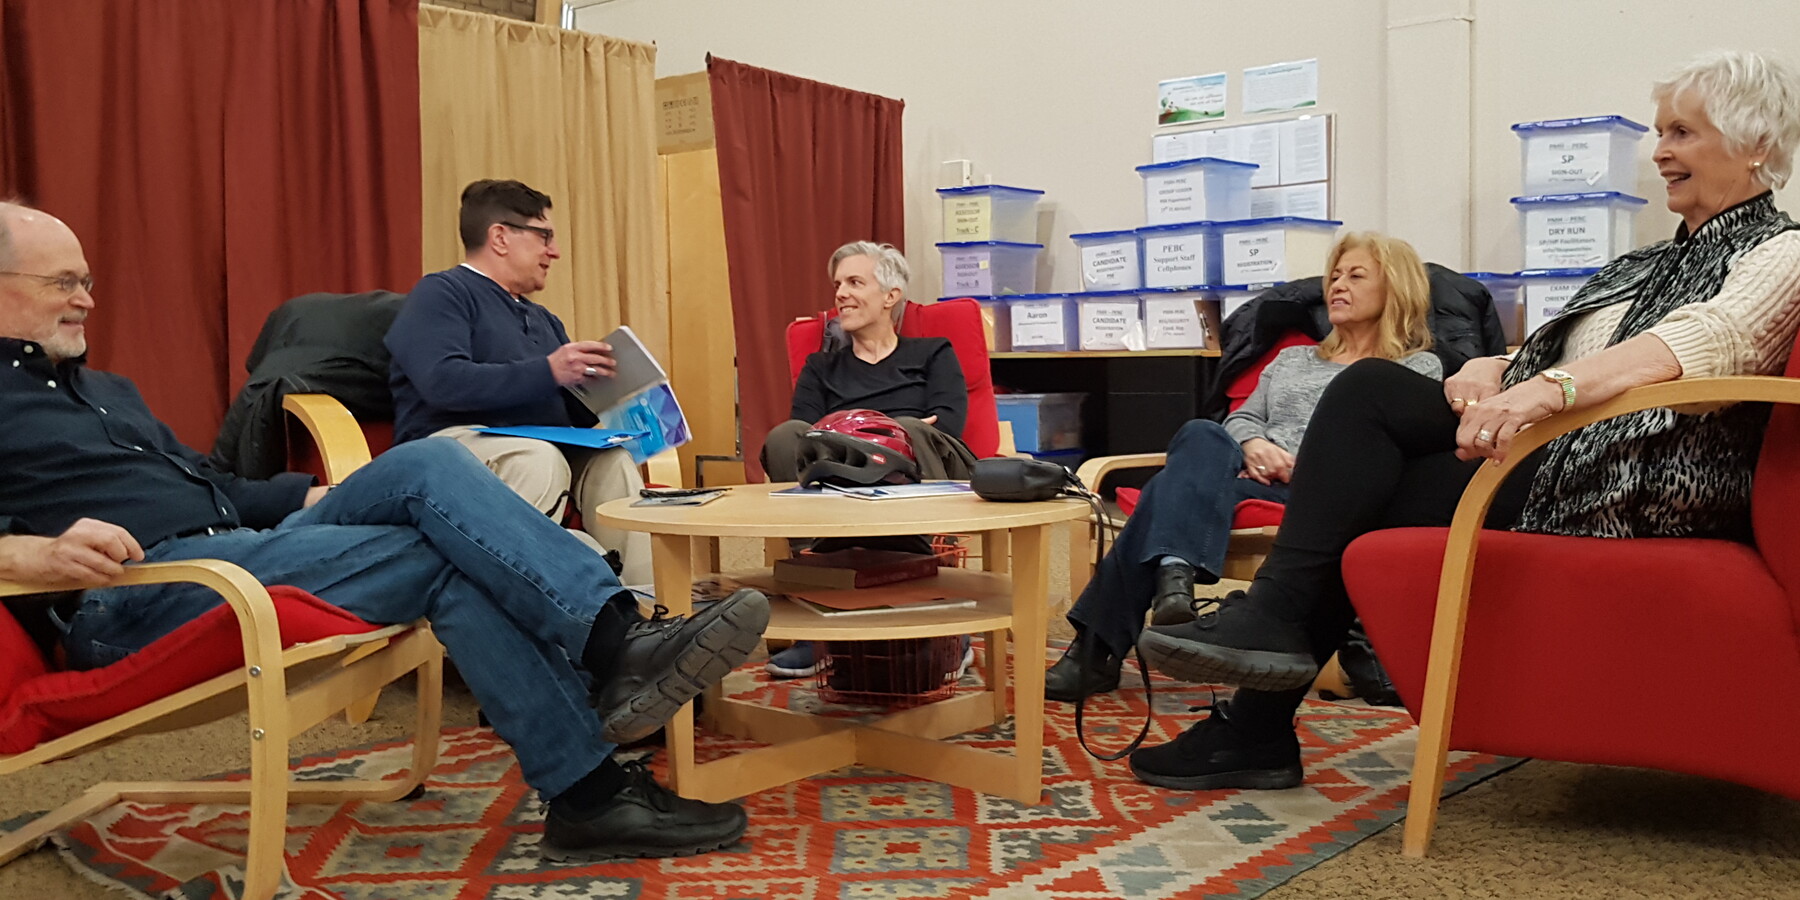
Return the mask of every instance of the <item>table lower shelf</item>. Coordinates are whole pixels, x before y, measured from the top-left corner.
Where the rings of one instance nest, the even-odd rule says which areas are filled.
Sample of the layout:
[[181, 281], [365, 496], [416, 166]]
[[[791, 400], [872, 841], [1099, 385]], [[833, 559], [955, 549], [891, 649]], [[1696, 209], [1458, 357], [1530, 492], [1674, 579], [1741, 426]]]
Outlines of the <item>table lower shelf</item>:
[[[764, 637], [779, 640], [838, 640], [915, 638], [992, 632], [1012, 627], [1012, 579], [1005, 574], [945, 568], [934, 578], [905, 582], [906, 587], [929, 586], [932, 593], [947, 597], [975, 599], [974, 607], [855, 614], [836, 616], [826, 616], [779, 597], [771, 603], [771, 620]], [[770, 569], [716, 576], [767, 592], [789, 590], [804, 592], [804, 588], [785, 588], [774, 581]], [[865, 589], [873, 594], [884, 590], [883, 586]]]

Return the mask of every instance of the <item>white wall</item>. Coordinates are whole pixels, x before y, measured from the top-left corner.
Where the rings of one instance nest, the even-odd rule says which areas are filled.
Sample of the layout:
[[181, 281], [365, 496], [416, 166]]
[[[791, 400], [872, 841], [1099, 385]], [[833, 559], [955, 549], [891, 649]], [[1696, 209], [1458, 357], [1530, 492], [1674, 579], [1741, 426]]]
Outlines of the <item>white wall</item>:
[[[1800, 5], [1790, 0], [1618, 0], [1476, 0], [1474, 30], [1474, 248], [1476, 261], [1485, 268], [1515, 270], [1520, 262], [1518, 218], [1507, 199], [1520, 193], [1519, 148], [1508, 127], [1515, 122], [1582, 115], [1620, 114], [1651, 127], [1655, 109], [1648, 96], [1652, 83], [1701, 52], [1713, 49], [1747, 49], [1775, 53], [1793, 65], [1800, 65]], [[1638, 195], [1651, 201], [1637, 217], [1638, 245], [1670, 236], [1680, 220], [1666, 210], [1664, 186], [1651, 162], [1654, 129], [1639, 144]], [[1791, 215], [1800, 215], [1800, 186], [1792, 182], [1777, 194], [1777, 200]]]
[[[659, 76], [701, 70], [706, 53], [906, 101], [907, 252], [915, 267], [913, 298], [937, 295], [940, 228], [935, 192], [941, 160], [966, 157], [995, 182], [1047, 190], [1040, 238], [1052, 251], [1039, 276], [1042, 289], [1073, 290], [1077, 282], [1068, 233], [1141, 225], [1143, 196], [1134, 167], [1149, 161], [1157, 80], [1218, 71], [1230, 72], [1227, 125], [1250, 120], [1236, 113], [1242, 67], [1314, 57], [1320, 60], [1320, 111], [1337, 114], [1335, 213], [1352, 228], [1391, 229], [1417, 244], [1426, 258], [1467, 269], [1517, 269], [1517, 221], [1508, 198], [1518, 193], [1518, 141], [1507, 128], [1513, 121], [1616, 112], [1650, 124], [1649, 83], [1696, 52], [1713, 47], [1767, 48], [1800, 64], [1800, 19], [1791, 0], [1384, 0], [1267, 0], [1233, 3], [1180, 0], [1116, 0], [1101, 4], [1023, 0], [839, 0], [616, 0], [576, 11], [577, 28], [658, 43]], [[1639, 224], [1640, 242], [1667, 235], [1675, 219], [1664, 211], [1647, 139], [1641, 147], [1641, 192], [1653, 202]], [[1800, 212], [1800, 190], [1789, 188], [1781, 199]]]

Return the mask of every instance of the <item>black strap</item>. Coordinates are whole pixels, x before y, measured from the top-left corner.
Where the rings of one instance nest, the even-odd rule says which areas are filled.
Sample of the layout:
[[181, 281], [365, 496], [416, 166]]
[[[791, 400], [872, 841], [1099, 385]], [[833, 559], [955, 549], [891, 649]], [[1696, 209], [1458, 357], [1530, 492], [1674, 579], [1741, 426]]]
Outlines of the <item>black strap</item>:
[[[1078, 741], [1082, 747], [1090, 756], [1103, 761], [1113, 761], [1123, 758], [1138, 748], [1146, 738], [1154, 716], [1154, 688], [1141, 654], [1134, 649], [1132, 655], [1136, 658], [1146, 693], [1146, 710], [1144, 722], [1138, 734], [1124, 748], [1113, 754], [1103, 754], [1094, 750], [1086, 740], [1084, 726], [1084, 709], [1088, 694], [1084, 692], [1078, 693], [1075, 718]], [[1102, 650], [1090, 650], [1083, 654], [1091, 658], [1086, 661], [1077, 660], [1082, 666], [1082, 675], [1087, 671], [1087, 667]]]

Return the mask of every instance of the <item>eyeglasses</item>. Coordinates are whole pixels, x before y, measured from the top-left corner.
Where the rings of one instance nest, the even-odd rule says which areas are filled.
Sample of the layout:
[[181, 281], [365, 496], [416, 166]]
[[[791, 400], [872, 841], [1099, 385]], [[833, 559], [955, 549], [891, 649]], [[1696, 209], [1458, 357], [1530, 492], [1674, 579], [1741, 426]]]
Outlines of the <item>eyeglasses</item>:
[[94, 284], [94, 278], [90, 275], [78, 275], [66, 272], [58, 275], [43, 275], [32, 273], [5, 271], [0, 271], [0, 276], [26, 277], [36, 279], [54, 285], [60, 292], [73, 295], [78, 288], [91, 294]]
[[505, 227], [534, 233], [541, 237], [546, 245], [552, 244], [555, 240], [555, 233], [554, 229], [508, 222], [499, 222]]

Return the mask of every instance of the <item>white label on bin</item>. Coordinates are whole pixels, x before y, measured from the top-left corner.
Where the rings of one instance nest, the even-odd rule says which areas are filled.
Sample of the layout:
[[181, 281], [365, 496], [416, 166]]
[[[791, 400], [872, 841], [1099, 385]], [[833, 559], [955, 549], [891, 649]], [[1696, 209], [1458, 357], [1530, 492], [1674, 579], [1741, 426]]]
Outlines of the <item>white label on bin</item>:
[[1199, 308], [1200, 301], [1192, 298], [1145, 298], [1144, 305], [1147, 345], [1151, 349], [1200, 348], [1206, 345], [1205, 327]]
[[[1080, 303], [1080, 320], [1079, 324], [1080, 350], [1092, 350], [1142, 349], [1138, 302], [1134, 301], [1087, 301]], [[1128, 335], [1136, 335], [1136, 341], [1128, 339]], [[1137, 348], [1130, 347], [1130, 343], [1139, 343]]]
[[1210, 283], [1206, 276], [1205, 234], [1195, 233], [1186, 235], [1145, 237], [1145, 282], [1147, 286], [1164, 287], [1184, 286]]
[[1526, 181], [1531, 184], [1569, 185], [1571, 189], [1563, 193], [1576, 193], [1580, 187], [1593, 185], [1606, 176], [1610, 151], [1610, 135], [1588, 133], [1557, 137], [1545, 137], [1527, 140], [1526, 159]]
[[1285, 248], [1285, 233], [1281, 228], [1228, 233], [1224, 234], [1222, 252], [1223, 268], [1221, 283], [1237, 284], [1286, 281]]
[[1541, 283], [1528, 281], [1524, 290], [1526, 304], [1525, 331], [1527, 336], [1546, 322], [1560, 314], [1575, 292], [1585, 283], [1585, 279], [1552, 280]]
[[988, 258], [983, 254], [972, 254], [945, 255], [947, 293], [955, 294], [984, 295], [992, 293], [989, 287], [991, 283]]
[[1089, 288], [1117, 288], [1130, 289], [1136, 287], [1138, 282], [1138, 252], [1136, 240], [1130, 240], [1117, 243], [1083, 245], [1080, 251], [1083, 285]]
[[1524, 252], [1526, 268], [1574, 268], [1597, 267], [1611, 259], [1610, 210], [1603, 206], [1573, 207], [1553, 206], [1529, 209], [1524, 216]]
[[1014, 303], [1011, 308], [1012, 330], [1012, 343], [1015, 348], [1061, 346], [1066, 343], [1065, 305], [1061, 303]]
[[994, 239], [991, 233], [992, 223], [992, 201], [990, 196], [977, 195], [946, 198], [943, 202], [944, 228], [945, 241], [950, 242]]
[[1151, 224], [1192, 221], [1204, 218], [1203, 199], [1200, 193], [1204, 177], [1200, 172], [1182, 172], [1157, 175], [1147, 180], [1146, 185], [1149, 192], [1148, 217]]

